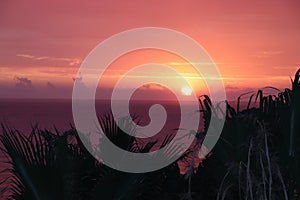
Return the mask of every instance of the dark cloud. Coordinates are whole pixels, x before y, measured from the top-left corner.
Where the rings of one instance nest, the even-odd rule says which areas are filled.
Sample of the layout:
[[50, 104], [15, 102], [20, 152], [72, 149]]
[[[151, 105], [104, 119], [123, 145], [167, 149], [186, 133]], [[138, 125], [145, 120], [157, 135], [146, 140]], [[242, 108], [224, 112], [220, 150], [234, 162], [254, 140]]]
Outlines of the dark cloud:
[[72, 78], [74, 82], [76, 81], [81, 82], [82, 81], [82, 77], [74, 77]]
[[23, 77], [15, 76], [14, 79], [16, 83], [15, 83], [14, 87], [8, 88], [6, 92], [8, 96], [14, 97], [29, 98], [35, 98], [39, 95], [39, 91], [35, 87], [33, 83], [29, 78], [25, 77]]
[[21, 77], [15, 76], [15, 78], [13, 79], [17, 80], [17, 83], [15, 84], [16, 88], [33, 88], [33, 85], [31, 80], [25, 77]]
[[86, 86], [82, 80], [83, 80], [83, 77], [81, 76], [77, 76], [79, 77], [74, 77], [72, 78], [74, 83], [74, 85], [76, 85], [82, 88], [86, 88]]
[[51, 89], [55, 89], [55, 85], [48, 81], [46, 85], [47, 87]]

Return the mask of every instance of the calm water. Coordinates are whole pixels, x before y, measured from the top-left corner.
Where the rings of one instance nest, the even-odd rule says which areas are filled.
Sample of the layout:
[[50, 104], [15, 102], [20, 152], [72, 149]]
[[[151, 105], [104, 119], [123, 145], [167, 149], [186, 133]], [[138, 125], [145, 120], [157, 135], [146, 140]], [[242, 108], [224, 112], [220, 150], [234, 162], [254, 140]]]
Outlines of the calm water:
[[[0, 99], [0, 121], [12, 129], [16, 129], [26, 134], [30, 133], [32, 126], [37, 125], [41, 129], [55, 130], [55, 126], [60, 131], [65, 131], [70, 129], [71, 125], [74, 125], [72, 113], [72, 104], [71, 100], [52, 100], [48, 99], [44, 100], [34, 99]], [[156, 129], [160, 130], [153, 139], [161, 139], [161, 142], [168, 134], [175, 134], [180, 125], [180, 118], [181, 114], [178, 102], [170, 101], [132, 101], [129, 106], [130, 114], [133, 116], [137, 116], [140, 125], [144, 126], [150, 123], [149, 108], [154, 104], [159, 104], [165, 107], [167, 117], [164, 126]], [[95, 104], [96, 110], [98, 115], [101, 116], [110, 110], [110, 102], [102, 100], [98, 100]], [[200, 113], [193, 110], [188, 113], [185, 113], [185, 117], [190, 120]], [[121, 109], [125, 107], [125, 102], [121, 101], [116, 105]], [[189, 107], [189, 103], [185, 101], [184, 106]], [[159, 116], [152, 116], [153, 118], [157, 118]]]
[[[30, 134], [31, 127], [37, 124], [40, 129], [47, 129], [53, 131], [55, 126], [60, 131], [65, 131], [70, 129], [71, 125], [74, 125], [72, 113], [72, 105], [71, 100], [40, 100], [36, 99], [32, 100], [26, 99], [0, 99], [0, 122], [5, 124], [11, 128], [16, 129], [26, 134]], [[162, 140], [167, 134], [176, 134], [176, 130], [180, 125], [180, 118], [181, 114], [178, 102], [164, 101], [135, 101], [130, 103], [129, 109], [132, 116], [138, 116], [140, 125], [146, 125], [150, 122], [149, 109], [153, 104], [159, 104], [163, 105], [166, 111], [167, 117], [165, 125], [161, 128], [159, 132], [155, 137]], [[97, 113], [100, 116], [108, 112], [110, 108], [110, 104], [108, 101], [98, 100], [95, 105]], [[192, 119], [195, 115], [199, 115], [199, 112], [195, 112], [195, 110], [191, 110], [190, 112], [182, 114], [189, 119]], [[2, 170], [8, 166], [3, 162], [6, 160], [0, 152], [0, 170]], [[122, 109], [125, 105], [121, 100], [118, 105]], [[184, 106], [189, 107], [189, 103], [185, 101]], [[184, 172], [184, 168], [181, 167], [182, 173]], [[198, 128], [201, 129], [201, 122]], [[2, 179], [5, 177], [0, 177], [0, 181]], [[151, 116], [155, 118], [157, 116]]]
[[70, 100], [29, 100], [13, 99], [11, 100], [0, 100], [0, 121], [12, 128], [17, 129], [23, 132], [29, 132], [32, 125], [38, 124], [40, 128], [44, 129], [44, 128], [53, 130], [54, 126], [61, 130], [65, 130], [70, 129], [70, 124], [73, 124], [72, 111], [72, 106]]
[[[44, 129], [54, 130], [54, 127], [61, 131], [69, 130], [71, 125], [74, 125], [72, 113], [72, 105], [71, 100], [53, 100], [45, 99], [41, 100], [37, 99], [0, 99], [0, 122], [5, 124], [14, 129], [17, 129], [23, 132], [29, 132], [32, 126], [37, 125], [39, 128]], [[137, 116], [139, 120], [140, 125], [146, 125], [150, 122], [149, 109], [153, 104], [160, 104], [164, 106], [167, 116], [166, 125], [162, 131], [167, 131], [166, 127], [172, 129], [179, 127], [180, 117], [180, 107], [177, 102], [169, 101], [135, 101], [130, 103], [129, 109], [132, 116]], [[98, 116], [108, 113], [110, 106], [110, 102], [103, 100], [97, 100], [95, 105]], [[126, 106], [124, 102], [120, 101], [117, 106], [121, 108]], [[192, 118], [196, 113], [190, 112]], [[189, 106], [188, 102], [183, 105]]]

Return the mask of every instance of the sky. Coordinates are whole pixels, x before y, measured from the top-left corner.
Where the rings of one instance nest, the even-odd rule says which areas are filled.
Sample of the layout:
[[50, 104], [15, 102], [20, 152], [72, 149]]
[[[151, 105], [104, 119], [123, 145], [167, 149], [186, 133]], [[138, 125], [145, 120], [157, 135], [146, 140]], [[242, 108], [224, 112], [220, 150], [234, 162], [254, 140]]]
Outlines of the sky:
[[[135, 0], [131, 1], [117, 0], [93, 0], [89, 1], [65, 0], [40, 1], [30, 0], [26, 1], [2, 0], [0, 4], [0, 98], [71, 98], [74, 80], [81, 78], [76, 75], [81, 63], [93, 48], [101, 42], [113, 35], [132, 28], [149, 27], [161, 27], [177, 30], [191, 37], [204, 47], [216, 64], [220, 72], [229, 98], [235, 98], [238, 94], [267, 86], [273, 86], [279, 88], [290, 87], [290, 78], [300, 65], [300, 9], [300, 0], [275, 0], [269, 1], [261, 0], [245, 1], [241, 0], [211, 1], [193, 0], [181, 1]], [[123, 56], [113, 64], [121, 71], [127, 70], [133, 65], [154, 61], [175, 66], [184, 66], [186, 62], [165, 53], [154, 51], [146, 51], [131, 55]], [[113, 81], [119, 77], [117, 72], [114, 78], [107, 76], [106, 81], [96, 93], [103, 94], [111, 89]], [[190, 81], [191, 86], [197, 95], [206, 92], [205, 84], [200, 82]], [[163, 98], [165, 88], [155, 85], [149, 86], [143, 86], [139, 88], [155, 91], [155, 95]], [[134, 79], [128, 84], [122, 85], [121, 89], [125, 91], [133, 87]], [[188, 76], [189, 69], [184, 68], [183, 75]]]

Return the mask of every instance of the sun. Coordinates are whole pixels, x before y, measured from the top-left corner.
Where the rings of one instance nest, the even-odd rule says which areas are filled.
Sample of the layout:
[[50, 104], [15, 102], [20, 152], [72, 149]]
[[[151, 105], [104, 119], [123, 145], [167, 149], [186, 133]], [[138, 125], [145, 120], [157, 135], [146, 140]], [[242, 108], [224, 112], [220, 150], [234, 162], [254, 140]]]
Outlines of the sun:
[[186, 96], [190, 96], [192, 93], [192, 89], [190, 87], [186, 86], [181, 89], [182, 94]]

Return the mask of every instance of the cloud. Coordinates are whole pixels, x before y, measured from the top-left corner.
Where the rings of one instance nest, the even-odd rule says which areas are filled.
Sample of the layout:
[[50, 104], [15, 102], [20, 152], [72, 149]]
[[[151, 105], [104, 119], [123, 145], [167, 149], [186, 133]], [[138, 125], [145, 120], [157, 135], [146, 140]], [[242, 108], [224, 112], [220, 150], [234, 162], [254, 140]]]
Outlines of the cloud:
[[300, 67], [298, 66], [273, 66], [273, 69], [280, 70], [296, 70]]
[[35, 56], [30, 55], [26, 54], [17, 54], [18, 57], [28, 58], [31, 59], [35, 59]]
[[38, 96], [39, 94], [39, 93], [38, 89], [34, 87], [33, 83], [29, 78], [25, 77], [23, 77], [15, 76], [14, 79], [16, 82], [14, 87], [9, 89], [8, 90], [6, 95], [11, 97], [13, 98], [17, 97], [26, 98], [34, 98]]
[[59, 61], [66, 62], [71, 66], [77, 65], [81, 63], [81, 60], [78, 58], [73, 58], [61, 57], [57, 57], [41, 56], [36, 56], [28, 54], [18, 54], [15, 56], [24, 58], [29, 59], [31, 59], [37, 61], [47, 60], [48, 61]]
[[82, 82], [82, 78], [83, 79], [80, 75], [80, 77], [74, 77], [72, 78], [74, 82]]
[[21, 77], [15, 76], [15, 78], [13, 79], [17, 80], [17, 83], [15, 84], [16, 88], [33, 88], [32, 81], [29, 79], [25, 77]]
[[228, 90], [238, 90], [239, 88], [235, 86], [226, 86], [225, 89]]
[[158, 84], [152, 83], [150, 84], [144, 85], [140, 88], [143, 90], [158, 90], [162, 91], [166, 89], [166, 88]]
[[177, 66], [192, 65], [205, 65], [210, 66], [218, 64], [224, 64], [224, 63], [208, 62], [168, 62], [170, 63], [166, 63], [166, 65]]
[[48, 81], [46, 85], [47, 87], [51, 89], [55, 89], [55, 85]]
[[276, 55], [280, 55], [284, 53], [284, 51], [283, 51], [277, 50], [279, 51], [260, 51], [253, 53], [255, 54], [250, 55], [251, 57], [255, 57], [262, 58], [271, 57]]
[[78, 77], [73, 77], [72, 79], [74, 83], [75, 86], [76, 84], [76, 86], [81, 88], [82, 89], [87, 89], [87, 87], [83, 81], [83, 77], [81, 76], [76, 76]]
[[[74, 77], [72, 78], [74, 82], [73, 95], [73, 97], [71, 98], [78, 99], [89, 99], [96, 95], [95, 94], [94, 92], [95, 92], [92, 87], [91, 87], [83, 81], [83, 77], [80, 75], [76, 77]], [[74, 95], [75, 93], [75, 97]]]

